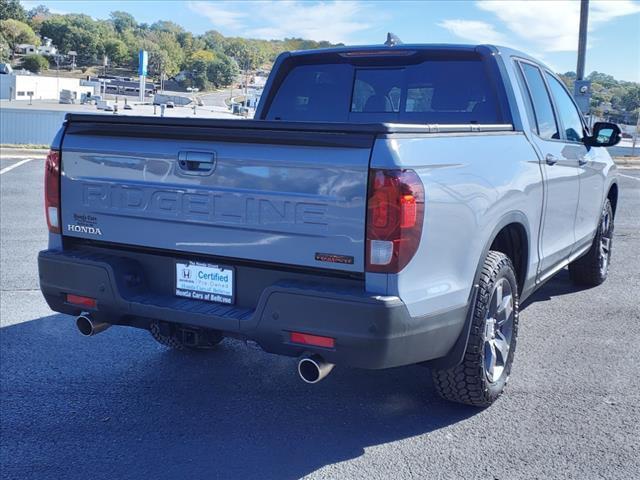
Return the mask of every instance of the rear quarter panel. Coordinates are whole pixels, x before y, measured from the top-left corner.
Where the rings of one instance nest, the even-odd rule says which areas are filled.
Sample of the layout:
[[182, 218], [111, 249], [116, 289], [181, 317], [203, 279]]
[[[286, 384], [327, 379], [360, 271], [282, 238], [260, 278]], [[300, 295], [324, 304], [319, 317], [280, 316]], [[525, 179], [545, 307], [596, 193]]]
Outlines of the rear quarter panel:
[[377, 140], [373, 152], [371, 168], [403, 168], [416, 170], [425, 187], [425, 219], [420, 246], [412, 261], [398, 274], [367, 274], [367, 289], [390, 295], [398, 295], [406, 304], [412, 316], [429, 315], [467, 305], [477, 269], [485, 248], [490, 244], [500, 225], [516, 220], [523, 224], [528, 232], [529, 254], [526, 284], [534, 283], [538, 259], [537, 245], [543, 198], [543, 186], [539, 161], [532, 147], [522, 133], [510, 132], [497, 134], [485, 133], [457, 135], [451, 134], [416, 136], [391, 135]]

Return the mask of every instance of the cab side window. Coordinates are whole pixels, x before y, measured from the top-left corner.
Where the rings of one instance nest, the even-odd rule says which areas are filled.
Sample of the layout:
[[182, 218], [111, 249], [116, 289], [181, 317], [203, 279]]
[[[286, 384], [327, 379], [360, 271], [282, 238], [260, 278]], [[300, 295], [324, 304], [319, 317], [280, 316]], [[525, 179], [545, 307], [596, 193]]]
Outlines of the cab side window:
[[565, 88], [557, 79], [548, 73], [546, 73], [546, 77], [558, 109], [558, 114], [563, 125], [566, 139], [573, 142], [582, 142], [584, 137], [584, 129], [580, 114]]
[[554, 113], [552, 104], [540, 70], [535, 66], [528, 63], [521, 62], [520, 65], [527, 84], [531, 102], [533, 105], [538, 135], [542, 138], [547, 140], [552, 139], [560, 140], [560, 136]]

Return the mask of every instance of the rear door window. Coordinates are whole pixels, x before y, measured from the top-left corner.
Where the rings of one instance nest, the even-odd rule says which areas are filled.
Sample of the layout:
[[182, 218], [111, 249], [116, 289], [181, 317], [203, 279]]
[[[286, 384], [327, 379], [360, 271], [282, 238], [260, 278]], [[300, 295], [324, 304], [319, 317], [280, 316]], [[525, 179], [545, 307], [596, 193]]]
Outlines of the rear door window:
[[369, 68], [361, 65], [337, 64], [302, 65], [293, 68], [281, 84], [266, 115], [266, 119], [295, 121], [378, 122], [461, 124], [495, 124], [502, 123], [495, 90], [482, 60], [442, 60], [438, 59], [405, 66], [378, 66]]

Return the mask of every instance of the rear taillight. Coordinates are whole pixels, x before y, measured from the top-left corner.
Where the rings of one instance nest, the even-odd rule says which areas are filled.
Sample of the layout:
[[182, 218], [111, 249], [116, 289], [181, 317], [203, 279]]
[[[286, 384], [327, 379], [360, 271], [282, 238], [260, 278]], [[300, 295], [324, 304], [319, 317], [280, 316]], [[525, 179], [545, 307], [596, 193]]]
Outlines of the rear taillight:
[[370, 173], [367, 220], [366, 270], [370, 272], [397, 273], [407, 265], [418, 249], [422, 232], [425, 199], [423, 183], [413, 170], [394, 170], [372, 169]]
[[45, 162], [45, 210], [48, 228], [51, 233], [60, 233], [60, 152], [57, 150], [51, 150], [48, 155]]

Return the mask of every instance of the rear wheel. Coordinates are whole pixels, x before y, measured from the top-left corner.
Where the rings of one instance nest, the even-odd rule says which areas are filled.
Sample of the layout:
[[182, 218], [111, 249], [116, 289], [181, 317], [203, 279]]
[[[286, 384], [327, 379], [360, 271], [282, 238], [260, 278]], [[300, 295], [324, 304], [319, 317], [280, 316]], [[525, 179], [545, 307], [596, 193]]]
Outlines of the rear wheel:
[[502, 393], [508, 381], [516, 345], [519, 309], [516, 277], [511, 260], [505, 254], [495, 251], [489, 251], [479, 279], [479, 288], [473, 312], [472, 322], [468, 342], [462, 362], [458, 366], [448, 369], [432, 371], [435, 388], [442, 397], [448, 400], [478, 407], [484, 407], [493, 403]]
[[606, 280], [610, 263], [612, 248], [612, 242], [614, 225], [613, 220], [613, 211], [609, 198], [605, 202], [601, 216], [599, 225], [591, 247], [585, 255], [574, 261], [569, 266], [569, 270], [570, 278], [577, 284], [589, 286], [596, 286], [601, 284]]
[[194, 329], [167, 322], [153, 322], [149, 328], [150, 333], [157, 342], [167, 347], [178, 350], [192, 349], [203, 350], [210, 349], [214, 347], [224, 339], [223, 335], [219, 332], [215, 330], [203, 329]]

